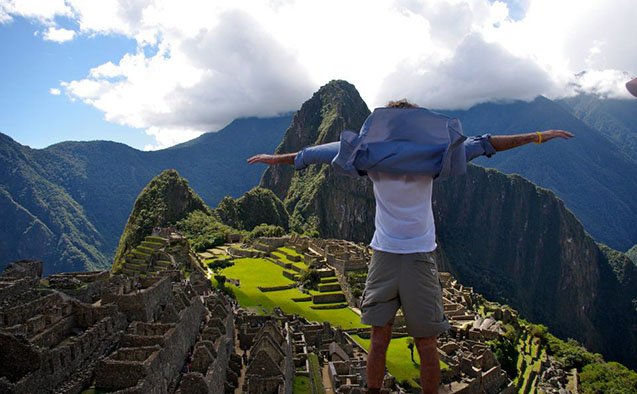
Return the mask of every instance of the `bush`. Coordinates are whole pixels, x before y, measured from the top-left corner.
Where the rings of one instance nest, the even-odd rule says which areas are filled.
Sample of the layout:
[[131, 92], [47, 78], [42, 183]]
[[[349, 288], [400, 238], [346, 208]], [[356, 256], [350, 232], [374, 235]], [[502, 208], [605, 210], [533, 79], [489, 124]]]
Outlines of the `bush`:
[[285, 235], [285, 230], [280, 226], [271, 225], [267, 224], [260, 224], [253, 229], [244, 240], [247, 241], [255, 239], [259, 237], [277, 237]]
[[191, 247], [197, 252], [203, 252], [206, 250], [225, 243], [229, 234], [238, 232], [235, 230], [219, 222], [216, 218], [201, 211], [194, 211], [185, 218], [176, 223], [176, 228], [185, 235], [189, 239]]
[[351, 293], [353, 297], [358, 298], [362, 296], [363, 292], [363, 290], [359, 287], [352, 287], [351, 289]]
[[504, 336], [503, 338], [488, 342], [491, 348], [501, 365], [502, 369], [506, 371], [510, 379], [514, 379], [518, 375], [517, 365], [517, 361], [519, 353], [514, 342]]
[[589, 352], [575, 340], [570, 337], [566, 342], [559, 339], [550, 334], [546, 334], [547, 344], [549, 353], [555, 356], [567, 369], [576, 368], [581, 371], [584, 366], [593, 363], [598, 363], [603, 361], [602, 355]]
[[215, 259], [217, 260], [209, 261], [207, 263], [207, 267], [212, 270], [212, 271], [217, 272], [223, 269], [234, 265], [234, 263], [229, 259]]
[[637, 393], [637, 373], [631, 370], [619, 363], [612, 362], [606, 363], [593, 363], [585, 366], [580, 376], [582, 391], [585, 394], [633, 394]]
[[548, 331], [547, 327], [541, 324], [530, 324], [528, 328], [532, 336], [540, 338], [543, 342], [544, 342], [548, 341], [546, 337], [548, 333]]
[[223, 289], [225, 287], [226, 277], [223, 275], [215, 275], [214, 277], [217, 282], [217, 286], [219, 289]]
[[301, 276], [300, 281], [305, 289], [311, 289], [318, 290], [318, 283], [320, 283], [320, 276], [317, 270], [313, 269], [309, 269], [308, 271], [304, 272]]

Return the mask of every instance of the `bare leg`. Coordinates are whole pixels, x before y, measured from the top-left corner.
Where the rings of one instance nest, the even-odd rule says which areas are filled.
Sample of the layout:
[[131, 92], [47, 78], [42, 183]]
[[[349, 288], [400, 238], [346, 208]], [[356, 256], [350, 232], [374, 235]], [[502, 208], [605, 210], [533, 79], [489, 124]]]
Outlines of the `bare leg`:
[[437, 394], [439, 389], [440, 377], [440, 373], [439, 358], [437, 348], [437, 337], [432, 337], [414, 338], [420, 357], [420, 370], [421, 382], [423, 394]]
[[371, 390], [376, 389], [377, 391], [381, 387], [385, 373], [386, 353], [391, 337], [392, 324], [388, 324], [384, 326], [372, 326], [370, 345], [367, 361], [367, 387]]

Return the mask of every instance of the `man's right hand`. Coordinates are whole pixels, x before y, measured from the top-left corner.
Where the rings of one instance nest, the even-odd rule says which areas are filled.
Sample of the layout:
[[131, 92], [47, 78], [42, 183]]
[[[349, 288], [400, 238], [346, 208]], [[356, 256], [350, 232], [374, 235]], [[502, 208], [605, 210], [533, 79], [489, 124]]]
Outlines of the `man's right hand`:
[[539, 133], [542, 134], [542, 142], [545, 142], [555, 138], [559, 138], [568, 139], [574, 136], [575, 135], [567, 131], [561, 130], [547, 130]]
[[286, 154], [277, 154], [273, 155], [267, 154], [258, 154], [251, 157], [247, 159], [248, 164], [261, 163], [270, 165], [281, 164], [294, 164], [294, 159], [297, 153], [290, 153]]

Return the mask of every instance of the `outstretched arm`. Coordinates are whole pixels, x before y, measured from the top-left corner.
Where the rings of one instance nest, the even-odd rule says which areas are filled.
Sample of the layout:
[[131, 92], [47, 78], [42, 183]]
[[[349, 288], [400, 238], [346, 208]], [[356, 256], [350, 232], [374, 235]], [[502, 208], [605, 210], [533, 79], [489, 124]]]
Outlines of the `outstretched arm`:
[[512, 135], [501, 135], [489, 137], [489, 141], [496, 151], [503, 151], [527, 144], [533, 142], [538, 144], [543, 143], [555, 138], [559, 138], [568, 139], [574, 136], [572, 133], [562, 130], [547, 130], [541, 132]]
[[251, 157], [246, 161], [250, 164], [261, 163], [270, 165], [281, 164], [288, 164], [293, 165], [295, 157], [297, 156], [298, 152], [282, 154], [276, 154], [272, 155], [268, 154], [258, 154]]
[[298, 152], [292, 153], [268, 155], [270, 154], [260, 154], [250, 157], [247, 161], [249, 164], [262, 163], [270, 165], [279, 164], [287, 164], [294, 165], [296, 170], [301, 170], [311, 164], [330, 164], [339, 151], [340, 142], [333, 142], [324, 144], [308, 147]]
[[477, 157], [484, 155], [490, 157], [497, 152], [515, 148], [532, 142], [539, 144], [555, 138], [561, 138], [568, 139], [574, 136], [572, 133], [562, 130], [546, 130], [546, 131], [531, 133], [512, 135], [502, 135], [492, 136], [488, 134], [467, 138], [464, 143], [467, 163]]

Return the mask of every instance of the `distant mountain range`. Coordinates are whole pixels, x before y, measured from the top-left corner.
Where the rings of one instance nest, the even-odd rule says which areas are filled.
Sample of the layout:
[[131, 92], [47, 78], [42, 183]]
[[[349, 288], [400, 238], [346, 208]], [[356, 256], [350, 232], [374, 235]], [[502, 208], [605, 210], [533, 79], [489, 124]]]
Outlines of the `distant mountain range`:
[[[611, 139], [611, 132], [604, 134], [576, 117], [580, 112], [572, 112], [563, 106], [542, 96], [531, 102], [519, 102], [504, 104], [480, 104], [466, 111], [453, 111], [444, 113], [460, 118], [466, 135], [474, 135], [486, 133], [499, 134], [512, 134], [549, 129], [564, 129], [574, 133], [575, 137], [567, 141], [559, 140], [540, 146], [532, 144], [507, 152], [497, 154], [490, 158], [477, 158], [474, 163], [487, 167], [495, 168], [503, 172], [520, 174], [538, 185], [552, 190], [582, 222], [595, 239], [621, 251], [626, 251], [637, 243], [637, 161], [629, 155], [629, 146], [626, 142], [621, 150], [619, 137], [631, 142], [629, 111], [618, 113], [615, 119], [625, 119], [623, 131], [614, 133], [617, 139]], [[594, 127], [604, 125], [593, 120], [602, 118], [604, 113], [597, 109], [590, 109], [585, 117]], [[637, 113], [637, 100], [630, 101], [625, 100], [616, 104], [633, 106], [633, 119]], [[635, 119], [632, 136], [637, 135], [637, 119]], [[571, 99], [571, 103], [575, 104], [577, 100]]]
[[2, 219], [0, 223], [0, 268], [13, 261], [24, 258], [34, 258], [46, 261], [45, 273], [75, 271], [110, 267], [121, 235], [136, 198], [144, 186], [156, 175], [166, 169], [175, 169], [186, 178], [208, 205], [214, 206], [226, 195], [238, 197], [258, 183], [263, 169], [245, 164], [246, 158], [253, 154], [274, 150], [292, 119], [291, 114], [272, 118], [251, 118], [236, 120], [218, 132], [205, 134], [194, 140], [161, 151], [143, 152], [118, 143], [102, 141], [82, 142], [63, 142], [44, 149], [33, 149], [19, 144], [4, 134], [0, 134], [0, 204]]
[[[102, 141], [60, 143], [44, 149], [31, 149], [0, 133], [0, 206], [2, 210], [0, 229], [0, 267], [19, 258], [41, 258], [50, 272], [109, 267], [127, 218], [137, 195], [151, 179], [165, 169], [174, 168], [184, 177], [207, 204], [213, 207], [226, 195], [238, 197], [258, 183], [263, 167], [245, 165], [245, 159], [255, 153], [272, 151], [281, 143], [280, 151], [291, 151], [289, 139], [280, 142], [287, 127], [292, 125], [297, 134], [294, 146], [302, 146], [321, 140], [309, 138], [304, 132], [313, 128], [322, 111], [334, 111], [335, 107], [324, 107], [316, 100], [310, 100], [304, 105], [314, 105], [293, 122], [292, 115], [269, 118], [252, 118], [236, 120], [222, 130], [161, 151], [143, 152], [118, 143]], [[532, 145], [488, 159], [478, 159], [477, 163], [511, 173], [518, 173], [555, 192], [584, 224], [585, 228], [599, 241], [624, 252], [637, 243], [637, 181], [637, 167], [631, 148], [637, 126], [637, 101], [603, 100], [589, 95], [555, 102], [541, 97], [531, 103], [483, 104], [466, 111], [453, 112], [462, 121], [466, 134], [524, 132], [553, 127], [565, 128], [574, 132], [577, 137], [569, 141], [555, 141], [540, 148]], [[335, 119], [330, 132], [336, 134], [345, 127], [356, 128], [361, 119]], [[368, 236], [359, 224], [334, 223], [333, 226], [350, 226], [349, 236], [363, 240]], [[361, 106], [356, 116], [366, 116], [367, 107], [361, 101], [346, 103]], [[359, 206], [359, 220], [368, 219], [367, 206]], [[286, 168], [281, 175], [288, 183], [292, 178], [291, 168]], [[305, 208], [298, 207], [296, 213], [290, 211], [294, 222]], [[338, 101], [325, 96], [324, 101], [336, 106]], [[272, 184], [273, 190], [281, 197], [280, 186]], [[325, 138], [326, 130], [316, 130]]]
[[578, 118], [584, 122], [602, 133], [618, 145], [619, 149], [633, 160], [637, 162], [637, 100], [603, 99], [593, 95], [579, 95], [574, 97], [557, 100], [556, 102], [568, 109]]

